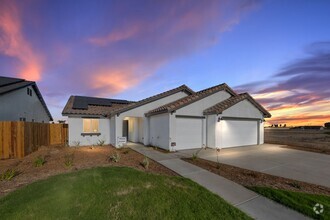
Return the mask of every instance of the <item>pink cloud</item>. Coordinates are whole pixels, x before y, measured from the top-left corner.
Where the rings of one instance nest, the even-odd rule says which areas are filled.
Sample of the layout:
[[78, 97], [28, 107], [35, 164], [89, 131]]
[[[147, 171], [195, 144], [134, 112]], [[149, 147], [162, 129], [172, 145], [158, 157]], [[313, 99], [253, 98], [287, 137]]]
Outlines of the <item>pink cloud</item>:
[[21, 62], [18, 68], [18, 76], [30, 80], [36, 81], [40, 80], [41, 76], [42, 65], [40, 56], [35, 52], [29, 43], [25, 38], [23, 34], [19, 11], [15, 5], [14, 1], [2, 1], [0, 4], [0, 53], [10, 57], [15, 58]]

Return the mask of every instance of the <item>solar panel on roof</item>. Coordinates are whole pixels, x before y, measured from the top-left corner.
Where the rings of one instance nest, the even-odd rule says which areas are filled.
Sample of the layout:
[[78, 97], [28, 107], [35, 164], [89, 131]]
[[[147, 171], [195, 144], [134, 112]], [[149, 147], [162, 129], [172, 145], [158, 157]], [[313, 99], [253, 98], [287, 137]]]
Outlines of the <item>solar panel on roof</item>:
[[88, 105], [107, 106], [111, 107], [110, 106], [114, 103], [119, 104], [129, 104], [130, 102], [126, 100], [110, 99], [101, 98], [89, 97], [79, 96], [75, 96], [72, 109], [88, 109]]

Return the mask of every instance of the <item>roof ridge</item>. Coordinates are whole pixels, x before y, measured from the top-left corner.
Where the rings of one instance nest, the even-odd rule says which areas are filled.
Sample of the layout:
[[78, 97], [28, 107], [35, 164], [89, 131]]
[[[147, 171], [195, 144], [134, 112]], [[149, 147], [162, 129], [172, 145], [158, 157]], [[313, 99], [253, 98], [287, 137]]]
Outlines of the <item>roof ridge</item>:
[[118, 114], [132, 109], [140, 106], [157, 100], [161, 98], [166, 97], [170, 95], [174, 94], [177, 92], [182, 91], [190, 94], [190, 95], [195, 93], [193, 90], [184, 84], [182, 85], [177, 87], [163, 92], [157, 94], [144, 99], [142, 99], [136, 102], [131, 104], [132, 105], [125, 106], [121, 108], [117, 109], [112, 112], [111, 111], [111, 115]]
[[204, 110], [203, 113], [204, 115], [215, 114], [220, 114], [225, 110], [242, 101], [246, 99], [247, 99], [257, 108], [263, 113], [265, 117], [271, 117], [271, 114], [262, 106], [247, 92], [243, 93], [241, 93], [236, 96], [237, 97], [234, 96], [220, 102]]
[[[215, 86], [210, 87], [203, 90], [201, 90], [190, 95], [177, 100], [167, 104], [161, 106], [146, 113], [145, 115], [147, 116], [151, 115], [155, 113], [167, 112], [176, 110], [189, 104], [199, 100], [215, 93], [222, 90], [225, 90], [234, 96], [238, 96], [237, 95], [226, 83], [222, 83]], [[176, 105], [174, 104], [179, 103]]]

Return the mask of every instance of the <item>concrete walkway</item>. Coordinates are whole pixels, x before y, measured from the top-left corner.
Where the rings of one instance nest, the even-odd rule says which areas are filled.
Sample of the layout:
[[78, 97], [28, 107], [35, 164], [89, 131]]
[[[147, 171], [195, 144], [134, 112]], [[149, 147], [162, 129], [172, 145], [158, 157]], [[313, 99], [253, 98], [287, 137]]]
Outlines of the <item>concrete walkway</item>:
[[[247, 169], [287, 178], [324, 186], [330, 187], [330, 155], [297, 150], [286, 148], [280, 145], [270, 144], [262, 144], [264, 145], [259, 145], [222, 149], [219, 155], [219, 160], [223, 163]], [[211, 161], [217, 161], [216, 151], [213, 149], [207, 149], [200, 152], [199, 157]], [[179, 151], [177, 154], [190, 157], [197, 149], [189, 150]]]
[[166, 153], [162, 153], [151, 148], [147, 148], [141, 145], [135, 144], [128, 144], [132, 149], [154, 160], [184, 177], [188, 178], [192, 180], [218, 195], [228, 202], [232, 204], [255, 219], [260, 219], [275, 220], [279, 219], [283, 220], [288, 219], [292, 220], [295, 219], [309, 219], [303, 215], [285, 207], [253, 192], [238, 184], [208, 171], [186, 162], [180, 159], [180, 154]]

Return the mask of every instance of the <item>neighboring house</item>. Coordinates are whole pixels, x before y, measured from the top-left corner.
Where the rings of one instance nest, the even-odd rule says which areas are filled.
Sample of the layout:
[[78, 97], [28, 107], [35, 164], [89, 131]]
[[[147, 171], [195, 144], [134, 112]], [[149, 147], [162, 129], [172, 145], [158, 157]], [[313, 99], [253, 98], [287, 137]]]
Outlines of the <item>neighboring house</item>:
[[27, 81], [23, 79], [13, 78], [0, 76], [0, 121], [17, 121], [38, 122], [42, 122], [47, 123], [50, 121], [54, 121], [39, 90], [36, 83], [32, 81]]
[[[80, 143], [84, 145], [96, 144], [97, 140], [102, 140], [119, 148], [119, 140], [123, 137], [127, 137], [128, 141], [141, 143], [145, 145], [151, 145], [170, 150], [179, 150], [205, 147], [222, 148], [249, 145], [262, 144], [264, 140], [264, 118], [271, 117], [270, 113], [266, 110], [247, 93], [237, 94], [226, 84], [221, 84], [210, 88], [196, 92], [184, 85], [137, 102], [132, 102], [121, 100], [95, 98], [95, 103], [87, 101], [94, 98], [87, 97], [71, 96], [62, 114], [69, 117], [69, 145]], [[77, 98], [83, 100], [84, 105], [75, 104]]]

